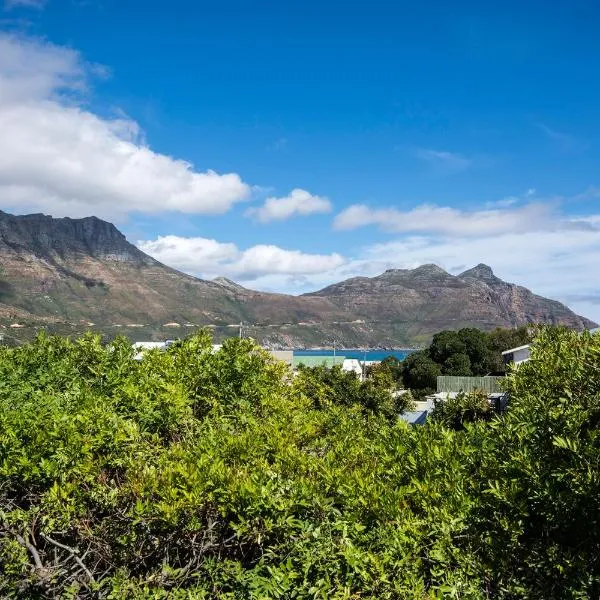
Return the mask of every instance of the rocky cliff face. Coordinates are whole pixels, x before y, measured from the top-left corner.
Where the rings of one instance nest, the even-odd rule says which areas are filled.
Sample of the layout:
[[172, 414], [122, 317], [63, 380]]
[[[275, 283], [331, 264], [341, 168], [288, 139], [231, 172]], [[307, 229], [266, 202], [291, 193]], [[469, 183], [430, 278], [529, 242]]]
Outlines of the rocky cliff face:
[[58, 331], [75, 333], [92, 326], [111, 335], [124, 332], [137, 340], [185, 335], [199, 326], [212, 325], [217, 337], [231, 335], [239, 322], [244, 321], [246, 333], [265, 343], [282, 346], [318, 346], [336, 344], [350, 346], [397, 346], [425, 342], [440, 329], [475, 326], [487, 329], [497, 326], [510, 326], [536, 322], [560, 323], [579, 329], [593, 325], [560, 303], [537, 296], [524, 288], [503, 282], [484, 264], [455, 276], [434, 265], [424, 265], [414, 270], [392, 269], [376, 277], [360, 277], [347, 280], [313, 293], [298, 297], [252, 291], [222, 277], [212, 282], [191, 277], [159, 263], [136, 248], [111, 224], [94, 217], [82, 219], [56, 219], [43, 215], [14, 216], [0, 212], [0, 326], [27, 324], [23, 333], [31, 332], [39, 325], [50, 325]]
[[34, 255], [47, 260], [73, 258], [79, 256], [149, 265], [156, 262], [127, 241], [124, 235], [112, 224], [95, 217], [89, 217], [81, 219], [62, 218], [58, 219], [41, 214], [16, 216], [0, 211], [0, 253]]

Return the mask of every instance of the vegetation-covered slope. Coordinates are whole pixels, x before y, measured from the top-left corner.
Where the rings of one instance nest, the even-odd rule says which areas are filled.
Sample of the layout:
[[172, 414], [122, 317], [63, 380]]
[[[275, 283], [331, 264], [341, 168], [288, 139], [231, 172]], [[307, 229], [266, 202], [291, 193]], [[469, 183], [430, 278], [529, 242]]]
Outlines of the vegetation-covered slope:
[[0, 350], [0, 597], [157, 598], [341, 598], [580, 599], [600, 596], [600, 473], [600, 337], [552, 328], [542, 332], [535, 343], [531, 360], [508, 378], [511, 406], [504, 416], [455, 431], [438, 424], [412, 429], [371, 404], [331, 395], [326, 379], [290, 384], [287, 372], [247, 340], [232, 340], [214, 354], [207, 336], [199, 336], [135, 362], [130, 345], [123, 339], [104, 349], [93, 336], [74, 342], [42, 338], [30, 346]]

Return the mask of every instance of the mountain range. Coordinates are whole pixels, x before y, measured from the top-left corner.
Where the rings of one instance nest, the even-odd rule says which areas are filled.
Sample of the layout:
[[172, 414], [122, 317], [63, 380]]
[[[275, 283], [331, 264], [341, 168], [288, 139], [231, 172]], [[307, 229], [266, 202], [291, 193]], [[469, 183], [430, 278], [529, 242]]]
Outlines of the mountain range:
[[414, 269], [391, 269], [376, 277], [356, 277], [301, 296], [253, 291], [223, 277], [208, 281], [187, 275], [158, 262], [130, 243], [114, 225], [93, 216], [81, 219], [55, 218], [40, 214], [16, 216], [0, 211], [0, 324], [9, 338], [28, 339], [41, 327], [60, 333], [79, 333], [90, 328], [112, 336], [121, 332], [136, 340], [181, 337], [202, 326], [214, 327], [216, 339], [237, 333], [238, 323], [244, 322], [244, 334], [275, 347], [332, 346], [411, 346], [426, 343], [438, 330], [473, 326], [485, 329], [534, 323], [554, 323], [580, 329], [595, 326], [593, 322], [577, 315], [561, 303], [538, 296], [523, 287], [502, 281], [483, 263], [458, 275], [452, 275], [435, 265], [424, 265]]

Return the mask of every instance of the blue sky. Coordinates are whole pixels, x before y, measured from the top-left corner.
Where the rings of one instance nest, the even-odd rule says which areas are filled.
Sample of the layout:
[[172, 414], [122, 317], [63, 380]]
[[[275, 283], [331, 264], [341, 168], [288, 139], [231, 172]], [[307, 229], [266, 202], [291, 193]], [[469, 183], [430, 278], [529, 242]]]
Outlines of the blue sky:
[[228, 276], [250, 287], [298, 293], [353, 275], [373, 275], [386, 268], [435, 262], [453, 273], [483, 261], [504, 278], [563, 301], [585, 315], [600, 320], [600, 149], [599, 6], [594, 2], [503, 2], [493, 6], [479, 2], [218, 2], [82, 0], [8, 0], [0, 21], [0, 123], [8, 134], [0, 145], [0, 208], [17, 212], [41, 211], [58, 216], [97, 215], [116, 222], [132, 242], [171, 265], [203, 277]]

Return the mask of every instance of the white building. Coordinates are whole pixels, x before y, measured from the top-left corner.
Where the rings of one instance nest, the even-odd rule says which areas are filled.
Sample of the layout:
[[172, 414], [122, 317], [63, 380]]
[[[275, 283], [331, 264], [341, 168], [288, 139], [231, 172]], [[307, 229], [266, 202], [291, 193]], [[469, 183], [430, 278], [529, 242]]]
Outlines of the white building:
[[136, 342], [132, 345], [135, 352], [134, 359], [138, 360], [142, 360], [141, 359], [145, 351], [156, 349], [163, 350], [166, 348], [167, 342], [159, 342], [147, 341], [145, 342]]
[[507, 350], [502, 353], [503, 360], [505, 364], [513, 363], [516, 365], [518, 365], [529, 360], [530, 356], [530, 345], [524, 345], [511, 349]]
[[349, 359], [345, 358], [342, 364], [342, 370], [348, 372], [352, 372], [356, 373], [359, 378], [362, 377], [363, 371], [361, 362], [357, 359]]

